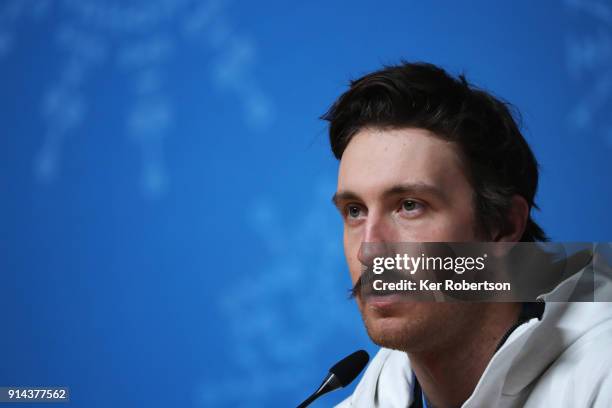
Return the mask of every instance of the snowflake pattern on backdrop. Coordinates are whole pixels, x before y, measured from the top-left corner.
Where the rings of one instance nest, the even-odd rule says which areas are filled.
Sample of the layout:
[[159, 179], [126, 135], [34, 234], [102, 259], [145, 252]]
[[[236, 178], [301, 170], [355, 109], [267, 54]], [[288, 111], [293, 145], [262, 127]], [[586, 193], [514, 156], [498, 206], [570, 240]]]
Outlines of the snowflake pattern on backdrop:
[[311, 366], [319, 360], [327, 347], [341, 339], [345, 344], [350, 337], [360, 344], [368, 344], [354, 304], [348, 300], [343, 289], [347, 289], [348, 273], [343, 256], [341, 223], [328, 198], [335, 189], [332, 183], [319, 181], [312, 199], [295, 223], [285, 221], [272, 200], [261, 198], [250, 206], [255, 214], [251, 225], [265, 245], [266, 258], [272, 260], [266, 265], [255, 265], [241, 277], [240, 283], [224, 293], [218, 306], [223, 319], [228, 322], [229, 335], [225, 337], [222, 353], [229, 353], [226, 359], [231, 366], [231, 376], [216, 375], [202, 380], [196, 390], [195, 403], [197, 407], [231, 406], [236, 407], [271, 406], [273, 397], [283, 393], [287, 395], [302, 395], [304, 389], [315, 385], [322, 368]]
[[37, 179], [48, 183], [58, 176], [63, 143], [66, 138], [79, 131], [87, 113], [88, 97], [82, 89], [86, 82], [96, 78], [93, 71], [104, 62], [131, 76], [132, 103], [126, 114], [126, 132], [140, 148], [142, 167], [142, 189], [148, 196], [157, 197], [165, 192], [169, 182], [163, 155], [164, 138], [170, 133], [174, 119], [173, 104], [164, 90], [164, 64], [171, 58], [179, 39], [191, 40], [197, 46], [204, 45], [213, 55], [211, 64], [211, 80], [221, 89], [237, 96], [243, 105], [244, 119], [249, 127], [258, 129], [267, 127], [272, 119], [272, 103], [251, 73], [257, 50], [248, 37], [239, 33], [226, 14], [227, 0], [138, 0], [133, 2], [96, 0], [13, 0], [0, 5], [0, 58], [6, 57], [17, 44], [15, 25], [21, 20], [40, 22], [55, 12], [62, 17], [54, 28], [55, 49], [63, 62], [58, 78], [50, 86], [42, 97], [42, 114], [46, 127], [42, 144], [34, 163], [34, 171]]
[[579, 99], [574, 103], [569, 115], [569, 124], [572, 130], [580, 132], [588, 131], [603, 136], [608, 146], [612, 147], [612, 4], [599, 0], [565, 0], [566, 7], [572, 13], [571, 17], [581, 22], [580, 26], [575, 24], [567, 39], [566, 55], [567, 69], [570, 76], [584, 91], [579, 95]]

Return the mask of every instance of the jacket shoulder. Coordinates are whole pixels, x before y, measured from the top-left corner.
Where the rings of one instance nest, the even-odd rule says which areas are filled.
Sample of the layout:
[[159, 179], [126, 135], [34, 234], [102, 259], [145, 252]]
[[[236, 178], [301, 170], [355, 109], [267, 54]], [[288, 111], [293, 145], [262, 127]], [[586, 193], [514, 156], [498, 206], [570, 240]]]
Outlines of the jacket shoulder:
[[526, 407], [537, 406], [545, 401], [557, 401], [559, 407], [593, 407], [597, 408], [612, 407], [612, 347], [612, 320], [607, 320], [592, 331], [588, 332], [569, 346], [543, 374], [534, 387], [527, 402]]

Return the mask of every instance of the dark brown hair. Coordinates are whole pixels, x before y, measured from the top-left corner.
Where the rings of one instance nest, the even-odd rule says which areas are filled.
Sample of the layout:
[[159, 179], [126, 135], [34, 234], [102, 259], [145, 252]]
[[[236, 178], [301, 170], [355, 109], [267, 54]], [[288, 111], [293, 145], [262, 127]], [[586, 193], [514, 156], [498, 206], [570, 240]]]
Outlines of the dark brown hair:
[[[468, 83], [464, 75], [454, 78], [444, 70], [432, 64], [403, 62], [399, 65], [389, 66], [351, 82], [348, 90], [340, 96], [322, 118], [330, 123], [329, 132], [331, 148], [336, 158], [340, 160], [346, 147], [354, 135], [363, 127], [423, 128], [446, 140], [453, 141], [460, 147], [474, 192], [476, 216], [481, 227], [488, 233], [495, 227], [505, 230], [507, 223], [507, 213], [511, 206], [513, 195], [518, 194], [526, 200], [530, 208], [538, 208], [534, 200], [538, 184], [538, 164], [515, 119], [518, 114], [510, 104]], [[530, 215], [521, 241], [546, 241], [547, 237], [542, 229]]]

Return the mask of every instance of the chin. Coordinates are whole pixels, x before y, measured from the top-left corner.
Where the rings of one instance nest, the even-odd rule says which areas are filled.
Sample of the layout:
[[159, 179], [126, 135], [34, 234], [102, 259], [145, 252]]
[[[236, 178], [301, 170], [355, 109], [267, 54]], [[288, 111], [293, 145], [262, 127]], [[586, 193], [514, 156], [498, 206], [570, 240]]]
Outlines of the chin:
[[432, 322], [420, 309], [427, 304], [420, 304], [422, 307], [415, 307], [411, 305], [404, 304], [397, 307], [396, 313], [383, 313], [368, 307], [363, 310], [362, 316], [368, 335], [374, 343], [382, 347], [406, 351], [415, 351], [420, 349], [431, 341], [430, 332], [428, 323]]
[[449, 303], [421, 302], [400, 302], [381, 310], [368, 304], [360, 305], [362, 317], [369, 336], [374, 343], [382, 347], [400, 350], [407, 352], [417, 352], [432, 348], [437, 343], [444, 340], [454, 329], [454, 324], [457, 306]]

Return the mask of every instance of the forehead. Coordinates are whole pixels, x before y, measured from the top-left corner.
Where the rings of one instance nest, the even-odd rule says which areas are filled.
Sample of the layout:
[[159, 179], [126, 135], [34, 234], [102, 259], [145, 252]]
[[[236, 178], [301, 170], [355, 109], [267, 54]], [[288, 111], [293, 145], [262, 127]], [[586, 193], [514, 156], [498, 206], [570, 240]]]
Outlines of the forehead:
[[458, 147], [455, 143], [443, 140], [427, 130], [414, 128], [393, 129], [365, 128], [354, 135], [345, 150], [340, 161], [338, 180], [338, 191], [352, 191], [362, 194], [376, 194], [400, 184], [426, 184], [434, 186], [449, 193], [469, 187], [462, 164]]

